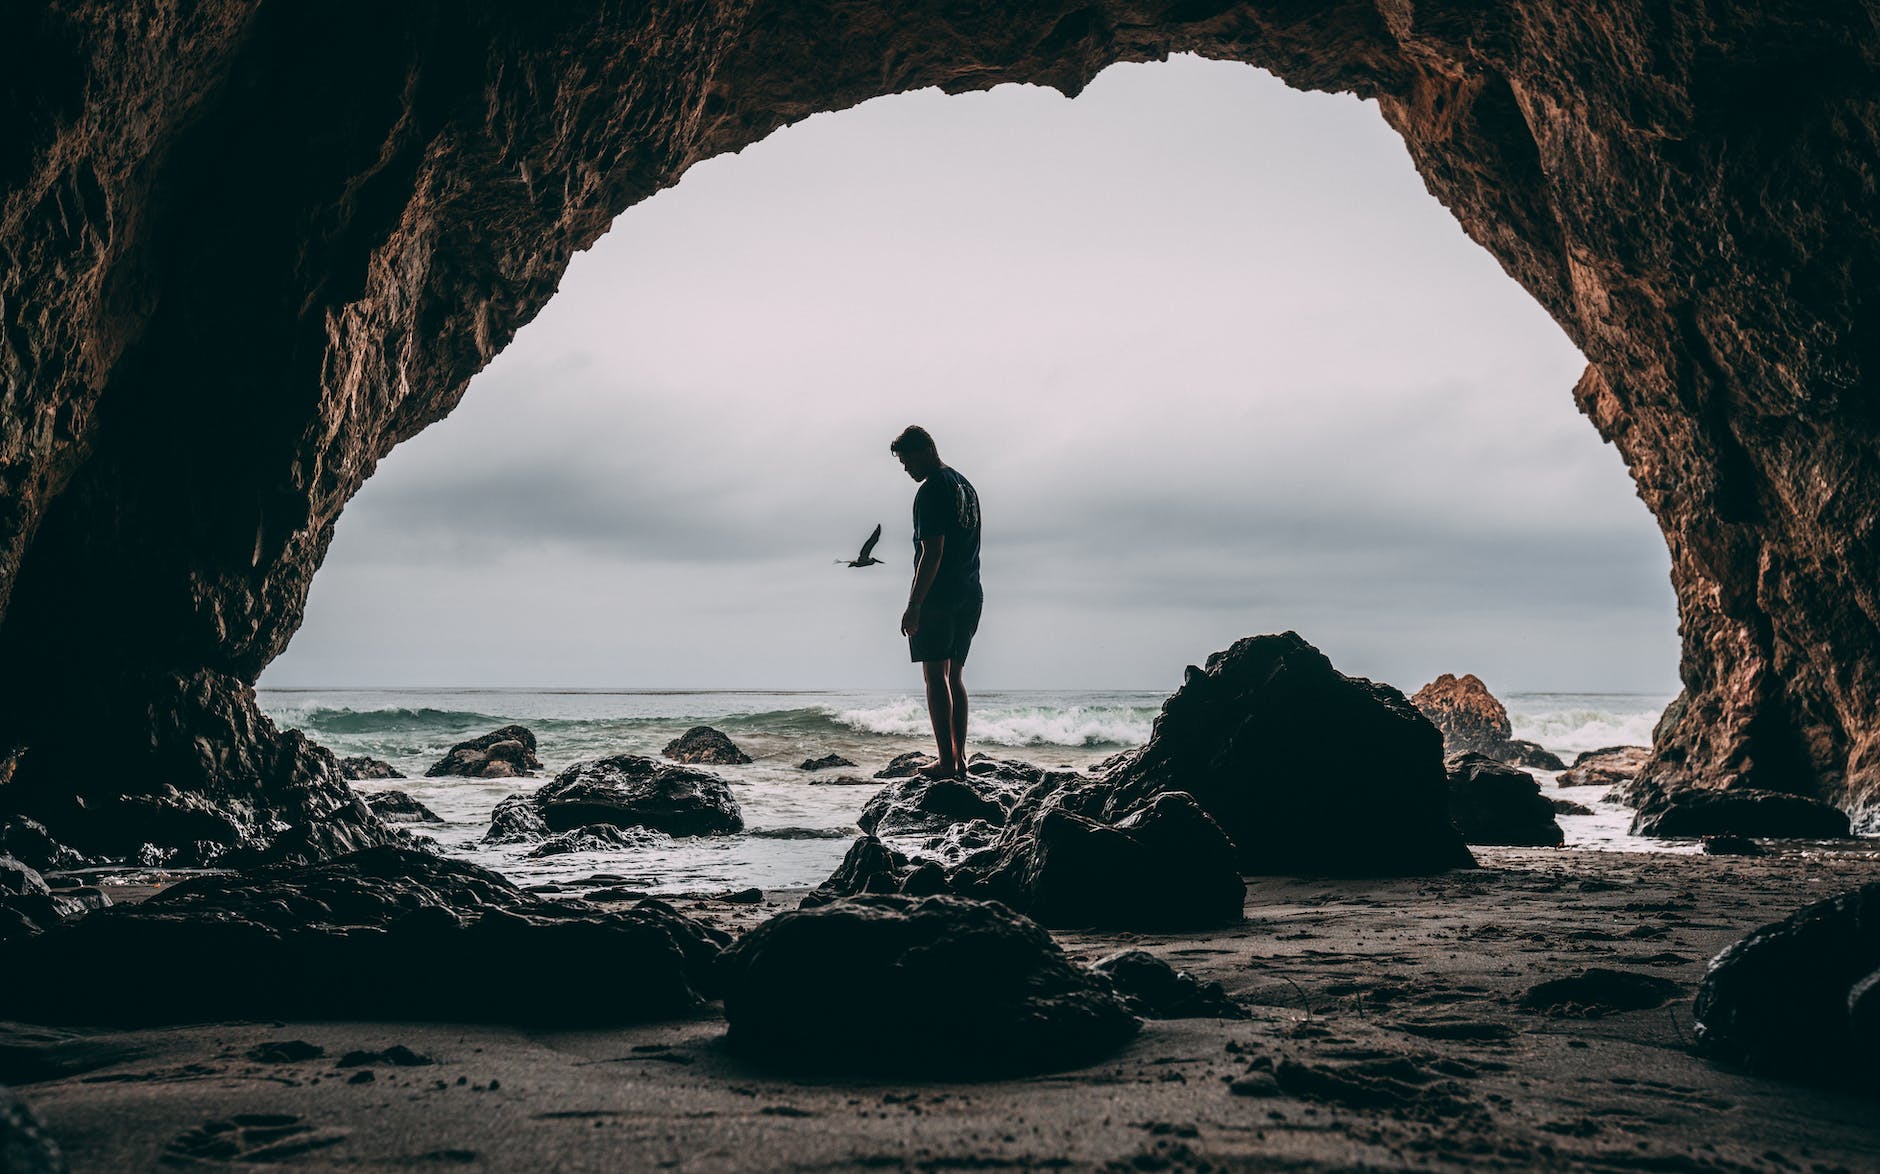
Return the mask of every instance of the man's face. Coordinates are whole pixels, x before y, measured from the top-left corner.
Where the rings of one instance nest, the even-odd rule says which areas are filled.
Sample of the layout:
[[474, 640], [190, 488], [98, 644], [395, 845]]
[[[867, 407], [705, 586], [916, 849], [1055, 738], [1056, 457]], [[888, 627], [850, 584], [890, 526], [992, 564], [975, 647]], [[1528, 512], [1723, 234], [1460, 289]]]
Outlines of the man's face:
[[926, 474], [923, 469], [923, 463], [921, 459], [908, 452], [903, 451], [895, 454], [904, 469], [910, 477], [918, 482], [924, 480]]

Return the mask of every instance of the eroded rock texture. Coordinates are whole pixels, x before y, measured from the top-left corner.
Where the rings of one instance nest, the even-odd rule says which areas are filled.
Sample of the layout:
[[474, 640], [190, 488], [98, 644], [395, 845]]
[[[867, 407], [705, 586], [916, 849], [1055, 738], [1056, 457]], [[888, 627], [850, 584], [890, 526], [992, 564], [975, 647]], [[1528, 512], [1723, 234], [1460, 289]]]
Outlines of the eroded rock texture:
[[375, 835], [328, 758], [260, 717], [247, 686], [292, 635], [340, 509], [390, 448], [451, 410], [467, 382], [547, 300], [571, 255], [696, 161], [736, 149], [809, 114], [927, 85], [958, 92], [1025, 80], [1075, 93], [1105, 64], [1189, 51], [1263, 65], [1294, 85], [1374, 97], [1439, 200], [1556, 319], [1591, 360], [1575, 397], [1624, 457], [1668, 537], [1683, 621], [1685, 696], [1660, 727], [1647, 785], [1769, 788], [1866, 806], [1880, 793], [1879, 403], [1876, 399], [1876, 33], [1871, 5], [1849, 0], [1699, 6], [1528, 0], [1486, 6], [1387, 0], [1112, 0], [1001, 5], [900, 0], [384, 4], [353, 0], [310, 6], [215, 0], [184, 6], [57, 0], [0, 13], [0, 607], [0, 748], [27, 747], [7, 801], [53, 824], [60, 795], [115, 809], [120, 794], [196, 796], [265, 841], [275, 826], [340, 828], [300, 839], [336, 849]]

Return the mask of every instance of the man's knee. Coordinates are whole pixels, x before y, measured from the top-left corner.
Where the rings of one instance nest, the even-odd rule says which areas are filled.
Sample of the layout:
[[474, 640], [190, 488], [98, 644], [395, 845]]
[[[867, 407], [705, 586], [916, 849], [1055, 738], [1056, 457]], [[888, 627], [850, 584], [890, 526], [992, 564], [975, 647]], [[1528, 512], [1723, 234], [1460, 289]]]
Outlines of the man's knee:
[[924, 679], [930, 684], [937, 684], [950, 681], [953, 677], [954, 669], [951, 661], [945, 660], [921, 662]]

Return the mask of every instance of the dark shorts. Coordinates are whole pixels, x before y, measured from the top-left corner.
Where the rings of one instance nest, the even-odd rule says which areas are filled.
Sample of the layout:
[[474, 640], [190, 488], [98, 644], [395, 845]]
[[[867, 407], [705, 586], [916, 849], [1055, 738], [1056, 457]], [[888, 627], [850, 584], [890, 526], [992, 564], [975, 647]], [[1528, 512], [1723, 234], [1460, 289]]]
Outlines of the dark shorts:
[[910, 658], [913, 662], [946, 661], [963, 662], [967, 656], [980, 620], [983, 603], [983, 591], [975, 587], [962, 598], [955, 600], [930, 601], [922, 608], [919, 629], [909, 638]]

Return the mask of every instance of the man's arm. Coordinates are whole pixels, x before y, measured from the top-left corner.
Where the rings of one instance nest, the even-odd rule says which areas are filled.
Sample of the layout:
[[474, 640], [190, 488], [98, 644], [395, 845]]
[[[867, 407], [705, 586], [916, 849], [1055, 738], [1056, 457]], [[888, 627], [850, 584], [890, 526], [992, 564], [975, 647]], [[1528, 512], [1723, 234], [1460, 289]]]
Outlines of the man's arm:
[[915, 576], [910, 591], [909, 601], [901, 622], [901, 633], [906, 636], [913, 636], [919, 628], [921, 608], [935, 578], [944, 552], [945, 535], [937, 535], [920, 543]]

